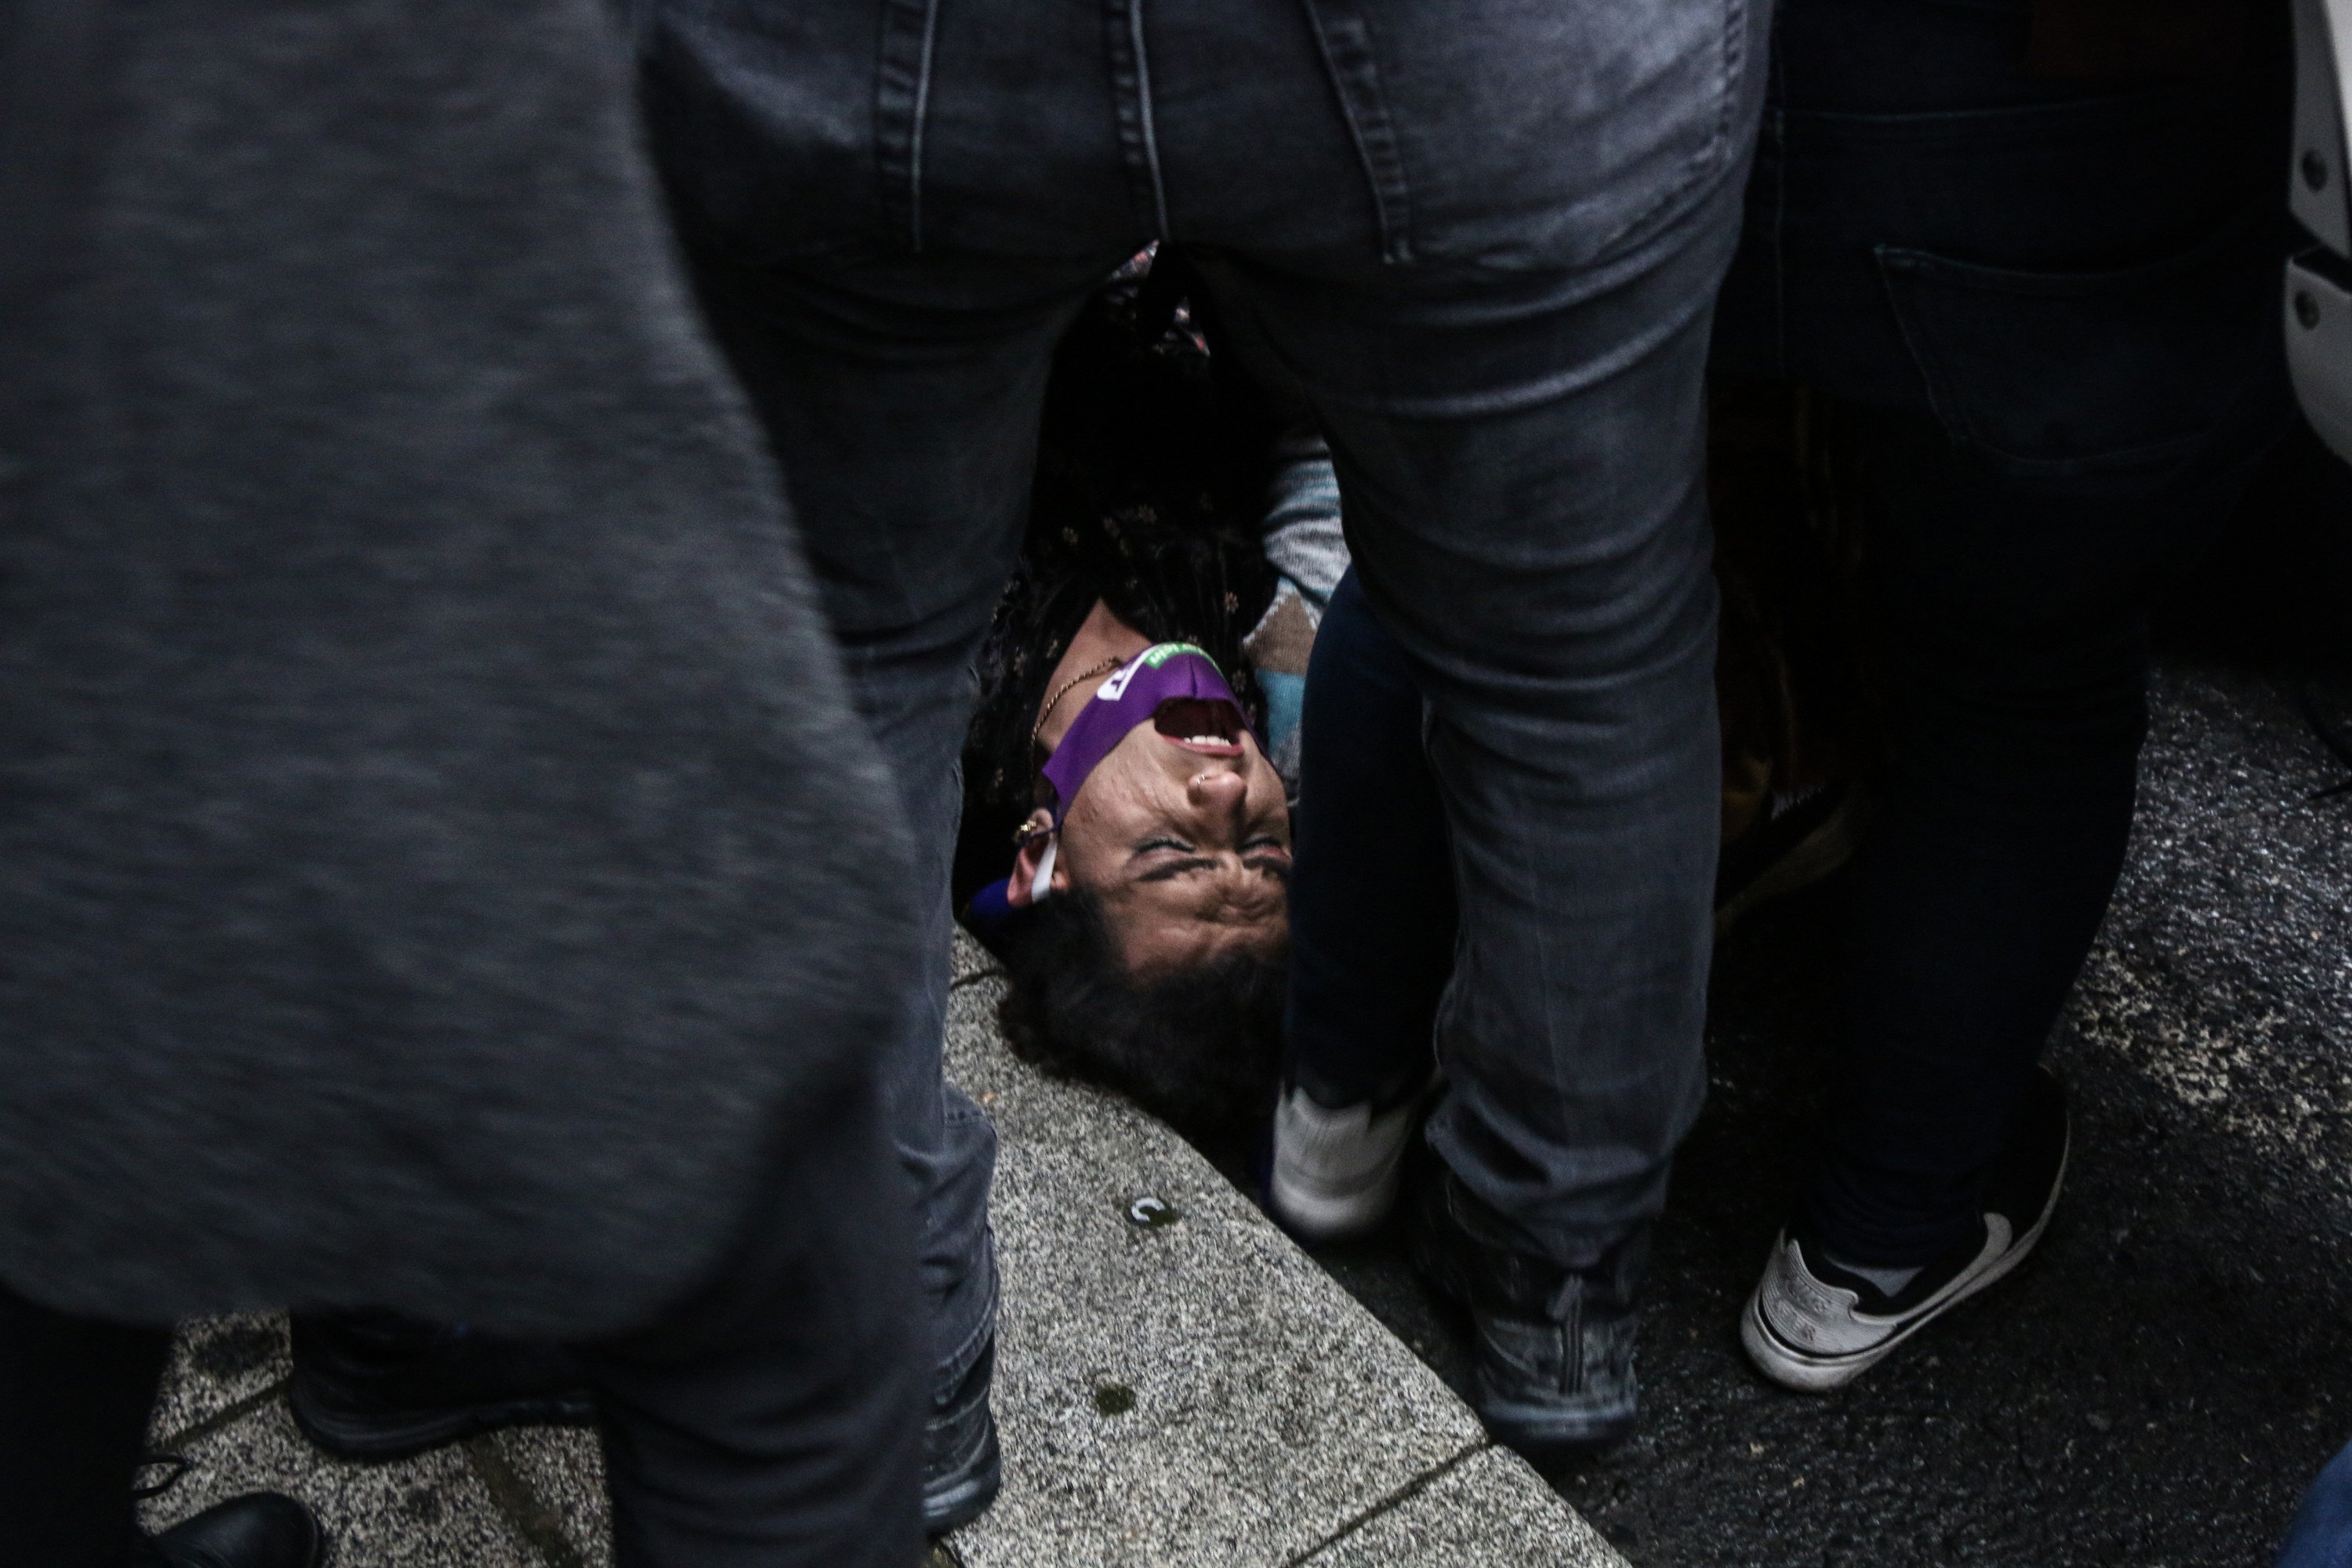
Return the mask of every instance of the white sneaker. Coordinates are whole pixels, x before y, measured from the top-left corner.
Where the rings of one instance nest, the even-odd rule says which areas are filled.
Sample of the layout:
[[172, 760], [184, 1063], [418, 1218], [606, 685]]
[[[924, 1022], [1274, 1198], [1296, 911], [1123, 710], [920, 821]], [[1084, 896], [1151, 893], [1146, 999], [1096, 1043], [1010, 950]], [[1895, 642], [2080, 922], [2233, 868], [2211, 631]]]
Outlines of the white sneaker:
[[1322, 1243], [1362, 1235], [1380, 1226], [1395, 1202], [1402, 1159], [1426, 1096], [1418, 1096], [1396, 1109], [1376, 1113], [1369, 1101], [1333, 1110], [1318, 1105], [1302, 1089], [1286, 1089], [1275, 1111], [1268, 1199], [1276, 1219], [1302, 1240]]
[[1917, 1270], [1891, 1295], [1877, 1282], [1829, 1258], [1811, 1240], [1784, 1229], [1741, 1316], [1741, 1342], [1753, 1363], [1771, 1380], [1801, 1392], [1828, 1392], [1852, 1382], [1933, 1320], [2005, 1277], [2031, 1253], [2046, 1230], [2062, 1186], [2071, 1141], [2065, 1100], [2056, 1081], [2044, 1070], [2037, 1073], [2017, 1127], [1989, 1184], [1977, 1240]]

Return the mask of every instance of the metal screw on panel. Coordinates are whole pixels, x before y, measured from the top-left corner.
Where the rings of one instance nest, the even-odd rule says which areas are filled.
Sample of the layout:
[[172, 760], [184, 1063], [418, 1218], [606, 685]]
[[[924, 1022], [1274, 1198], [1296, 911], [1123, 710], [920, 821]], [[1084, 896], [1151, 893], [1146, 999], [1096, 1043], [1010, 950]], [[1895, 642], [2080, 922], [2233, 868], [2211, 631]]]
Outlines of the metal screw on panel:
[[2294, 309], [2298, 322], [2306, 330], [2315, 329], [2320, 324], [2321, 310], [2316, 300], [2306, 290], [2298, 290], [2294, 297]]
[[2306, 185], [2314, 192], [2326, 187], [2329, 174], [2329, 167], [2326, 159], [2315, 150], [2305, 150], [2300, 158], [2300, 169]]

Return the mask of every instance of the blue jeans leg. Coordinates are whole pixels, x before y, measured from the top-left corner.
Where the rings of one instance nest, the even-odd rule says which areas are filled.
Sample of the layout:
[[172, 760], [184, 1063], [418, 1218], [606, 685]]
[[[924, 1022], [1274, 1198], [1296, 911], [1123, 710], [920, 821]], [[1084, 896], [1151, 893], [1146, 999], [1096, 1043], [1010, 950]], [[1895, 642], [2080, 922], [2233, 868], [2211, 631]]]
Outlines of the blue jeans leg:
[[1432, 1067], [1433, 1023], [1453, 964], [1457, 916], [1443, 804], [1423, 752], [1423, 701], [1402, 649], [1376, 622], [1351, 570], [1334, 591], [1318, 634], [1307, 679], [1301, 734], [1301, 799], [1294, 819], [1290, 984], [1286, 1032], [1291, 1079], [1324, 1106], [1397, 1102], [1421, 1086]]
[[2347, 1446], [2331, 1460], [2307, 1490], [2273, 1568], [2352, 1568], [2352, 1446]]

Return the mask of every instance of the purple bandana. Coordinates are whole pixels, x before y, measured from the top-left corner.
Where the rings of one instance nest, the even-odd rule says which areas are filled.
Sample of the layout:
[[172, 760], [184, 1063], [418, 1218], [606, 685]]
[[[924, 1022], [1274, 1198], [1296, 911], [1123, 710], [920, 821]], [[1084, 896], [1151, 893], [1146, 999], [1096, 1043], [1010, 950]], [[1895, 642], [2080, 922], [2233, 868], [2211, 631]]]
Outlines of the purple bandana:
[[1209, 655], [1192, 644], [1170, 642], [1149, 647], [1108, 678], [1079, 712], [1041, 772], [1055, 791], [1054, 826], [1060, 828], [1086, 779], [1136, 726], [1151, 720], [1164, 702], [1190, 699], [1228, 703], [1245, 724], [1245, 711]]

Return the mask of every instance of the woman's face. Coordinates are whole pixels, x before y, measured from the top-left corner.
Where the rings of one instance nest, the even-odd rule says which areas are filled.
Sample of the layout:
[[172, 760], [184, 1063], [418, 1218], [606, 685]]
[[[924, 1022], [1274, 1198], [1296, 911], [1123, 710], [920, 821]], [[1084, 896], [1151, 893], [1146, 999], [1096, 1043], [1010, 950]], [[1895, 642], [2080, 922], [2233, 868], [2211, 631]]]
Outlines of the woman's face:
[[[1078, 886], [1098, 898], [1131, 972], [1144, 978], [1189, 967], [1243, 948], [1277, 957], [1286, 942], [1286, 881], [1291, 863], [1289, 818], [1280, 779], [1231, 708], [1221, 702], [1184, 700], [1162, 705], [1153, 721], [1134, 727], [1087, 778], [1064, 822], [1054, 877], [1055, 888]], [[1044, 843], [1034, 838], [1022, 852], [1010, 883], [1014, 900], [1024, 902]]]

